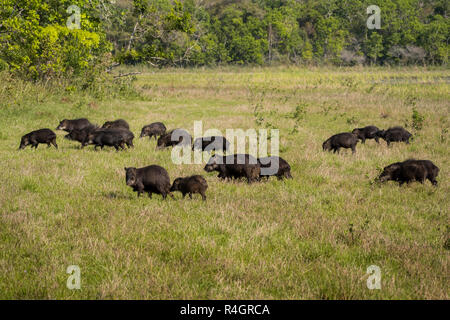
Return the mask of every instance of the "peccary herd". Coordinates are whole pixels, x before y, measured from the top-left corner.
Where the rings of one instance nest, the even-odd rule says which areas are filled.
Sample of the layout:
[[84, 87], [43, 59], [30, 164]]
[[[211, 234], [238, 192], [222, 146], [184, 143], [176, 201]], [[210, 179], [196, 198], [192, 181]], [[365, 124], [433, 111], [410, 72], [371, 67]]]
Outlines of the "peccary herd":
[[405, 129], [399, 126], [390, 128], [387, 130], [381, 130], [374, 126], [367, 126], [363, 128], [355, 128], [351, 133], [349, 132], [340, 133], [332, 136], [324, 142], [322, 146], [324, 151], [331, 151], [339, 153], [340, 148], [352, 149], [352, 153], [356, 153], [356, 146], [360, 139], [363, 145], [367, 139], [374, 139], [378, 144], [380, 138], [386, 141], [387, 145], [390, 146], [391, 142], [404, 142], [409, 144], [409, 140], [413, 135]]
[[[324, 142], [322, 146], [324, 151], [331, 151], [339, 153], [340, 148], [351, 149], [353, 154], [356, 152], [356, 146], [359, 140], [363, 143], [369, 139], [374, 139], [378, 144], [380, 138], [386, 141], [388, 147], [393, 142], [404, 142], [408, 145], [412, 134], [402, 127], [398, 126], [390, 128], [386, 130], [381, 130], [374, 126], [367, 126], [363, 128], [356, 128], [351, 132], [340, 133], [332, 136]], [[410, 159], [403, 162], [394, 163], [384, 168], [382, 173], [377, 179], [377, 181], [384, 182], [390, 180], [398, 182], [400, 185], [414, 181], [423, 183], [427, 179], [435, 186], [437, 186], [436, 178], [440, 169], [428, 160], [420, 160]]]
[[[275, 156], [256, 158], [247, 154], [240, 154], [226, 155], [229, 150], [230, 144], [225, 137], [219, 136], [197, 138], [192, 145], [192, 150], [211, 152], [221, 151], [224, 155], [213, 154], [203, 169], [207, 172], [218, 171], [218, 178], [223, 180], [246, 179], [249, 184], [259, 181], [263, 178], [269, 179], [272, 175], [280, 180], [292, 178], [290, 165], [285, 159]], [[162, 195], [164, 200], [168, 195], [174, 198], [172, 192], [180, 191], [184, 199], [187, 194], [190, 198], [196, 193], [206, 200], [207, 181], [200, 175], [176, 178], [171, 186], [168, 172], [157, 164], [142, 168], [125, 168], [126, 182], [139, 196], [146, 192], [151, 199], [153, 193]], [[63, 130], [67, 132], [66, 139], [79, 142], [82, 148], [93, 144], [95, 151], [99, 146], [102, 150], [105, 146], [114, 147], [117, 151], [135, 147], [133, 143], [134, 135], [130, 130], [129, 124], [123, 119], [105, 122], [101, 128], [85, 118], [70, 120], [62, 120], [55, 130]], [[323, 143], [322, 147], [324, 151], [332, 151], [339, 154], [340, 148], [349, 149], [355, 154], [357, 142], [373, 139], [378, 143], [380, 138], [386, 141], [388, 146], [393, 142], [404, 142], [408, 144], [412, 135], [402, 127], [395, 127], [385, 130], [381, 130], [374, 126], [369, 126], [362, 128], [357, 128], [350, 132], [340, 133], [332, 136]], [[386, 167], [376, 180], [382, 182], [390, 180], [398, 182], [400, 185], [414, 181], [423, 182], [428, 179], [433, 185], [437, 186], [436, 178], [440, 169], [428, 160], [410, 160], [394, 163]], [[159, 121], [142, 127], [140, 138], [147, 137], [157, 140], [156, 150], [176, 146], [190, 146], [192, 138], [188, 132], [182, 129], [174, 129], [168, 132], [166, 126]], [[36, 150], [39, 144], [45, 144], [58, 148], [56, 141], [56, 135], [51, 129], [40, 129], [22, 136], [19, 149], [23, 149], [29, 145]]]

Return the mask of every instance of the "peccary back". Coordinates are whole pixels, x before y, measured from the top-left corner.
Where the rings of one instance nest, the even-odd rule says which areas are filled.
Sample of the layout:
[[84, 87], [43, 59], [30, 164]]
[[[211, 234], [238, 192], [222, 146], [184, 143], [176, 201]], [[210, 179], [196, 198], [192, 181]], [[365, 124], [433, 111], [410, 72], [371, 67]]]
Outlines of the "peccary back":
[[102, 127], [103, 129], [112, 128], [121, 128], [129, 130], [130, 129], [129, 125], [126, 120], [121, 119], [117, 119], [119, 120], [112, 121], [108, 121], [104, 123]]
[[186, 194], [190, 194], [189, 195], [191, 199], [193, 193], [197, 193], [201, 194], [203, 200], [206, 200], [205, 192], [208, 187], [206, 180], [200, 175], [196, 175], [188, 177], [175, 179], [170, 190], [171, 191], [178, 191], [182, 193], [184, 198]]
[[381, 131], [375, 126], [367, 126], [363, 128], [356, 128], [351, 132], [356, 135], [358, 139], [362, 141], [364, 144], [366, 139], [375, 139], [378, 144], [379, 142], [378, 132]]
[[56, 143], [56, 134], [51, 130], [47, 128], [43, 128], [45, 129], [41, 129], [34, 131], [33, 131], [23, 136], [20, 143], [19, 150], [24, 148], [30, 144], [32, 149], [34, 147], [36, 150], [38, 146], [40, 144], [47, 144], [50, 148], [50, 144], [51, 145], [55, 146], [55, 148], [59, 148], [58, 147]]
[[164, 199], [169, 195], [173, 196], [170, 191], [170, 179], [167, 171], [163, 168], [157, 165], [153, 165], [142, 168], [125, 168], [126, 174], [126, 184], [131, 187], [132, 187], [134, 191], [138, 193], [138, 198], [142, 193], [147, 192], [151, 198], [152, 193], [156, 193], [162, 195]]
[[230, 143], [228, 141], [225, 137], [221, 136], [213, 136], [209, 137], [205, 137], [197, 138], [194, 142], [192, 149], [193, 150], [198, 150], [210, 152], [211, 151], [221, 151], [225, 152], [229, 150]]
[[271, 176], [275, 176], [279, 179], [288, 178], [292, 178], [291, 174], [290, 172], [291, 168], [287, 161], [280, 157], [274, 156], [269, 156], [271, 157], [258, 158], [258, 162], [260, 163], [261, 169], [260, 177], [265, 177], [269, 178]]
[[166, 134], [166, 127], [163, 123], [159, 122], [155, 122], [155, 123], [150, 124], [142, 128], [140, 138], [147, 136], [148, 136], [150, 140], [154, 136], [156, 140], [159, 136]]
[[78, 119], [70, 120], [66, 119], [62, 120], [56, 129], [57, 130], [63, 130], [69, 132], [75, 129], [80, 130], [90, 126], [93, 126], [93, 124], [89, 122], [89, 120], [85, 118], [82, 118]]
[[409, 140], [412, 136], [412, 134], [402, 127], [394, 127], [387, 130], [380, 131], [378, 134], [379, 137], [383, 138], [386, 142], [388, 146], [389, 146], [391, 142], [405, 142], [409, 145]]
[[439, 172], [439, 168], [433, 164], [430, 160], [420, 160], [410, 159], [403, 162], [394, 163], [384, 168], [381, 174], [378, 179], [382, 182], [390, 180], [395, 181], [401, 183], [399, 184], [408, 183], [414, 181], [418, 181], [422, 183], [427, 179], [434, 185], [437, 186], [436, 178]]
[[176, 146], [190, 146], [192, 139], [189, 133], [186, 131], [182, 129], [175, 129], [159, 137], [157, 141], [157, 149], [159, 149]]
[[204, 169], [205, 171], [210, 172], [215, 171], [219, 172], [218, 178], [226, 179], [238, 179], [242, 177], [246, 178], [249, 184], [255, 181], [259, 180], [261, 169], [260, 164], [255, 157], [247, 154], [233, 154], [235, 155], [224, 156], [216, 155], [210, 158]]
[[324, 142], [322, 146], [324, 151], [329, 151], [333, 150], [334, 153], [339, 153], [340, 148], [351, 148], [353, 153], [357, 152], [356, 151], [356, 145], [358, 141], [358, 139], [356, 135], [352, 133], [346, 132], [344, 133], [340, 133], [332, 136]]

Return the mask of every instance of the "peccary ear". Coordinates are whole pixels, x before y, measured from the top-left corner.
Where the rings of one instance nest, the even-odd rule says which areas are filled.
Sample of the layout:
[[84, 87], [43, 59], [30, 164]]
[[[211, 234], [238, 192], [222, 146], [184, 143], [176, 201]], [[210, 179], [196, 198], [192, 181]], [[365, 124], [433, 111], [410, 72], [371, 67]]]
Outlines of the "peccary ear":
[[127, 171], [129, 169], [126, 167], [124, 167], [124, 170]]

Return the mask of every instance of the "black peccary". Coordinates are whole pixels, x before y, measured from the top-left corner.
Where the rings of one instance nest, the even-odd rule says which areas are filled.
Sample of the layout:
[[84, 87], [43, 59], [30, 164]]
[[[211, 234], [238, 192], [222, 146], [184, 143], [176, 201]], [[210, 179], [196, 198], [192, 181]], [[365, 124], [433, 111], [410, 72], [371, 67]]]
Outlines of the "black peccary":
[[422, 183], [427, 179], [435, 186], [437, 186], [436, 178], [439, 172], [439, 168], [432, 162], [428, 160], [420, 160], [410, 159], [403, 162], [394, 163], [384, 168], [381, 174], [378, 179], [381, 183], [389, 180], [398, 181], [400, 185], [414, 181], [418, 181]]
[[280, 181], [284, 178], [293, 178], [290, 172], [291, 168], [287, 161], [280, 157], [274, 156], [267, 157], [258, 158], [258, 162], [260, 163], [261, 169], [260, 178], [265, 177], [268, 179], [272, 176], [276, 176]]
[[142, 168], [125, 168], [126, 174], [126, 184], [131, 187], [132, 187], [134, 191], [138, 193], [138, 197], [144, 192], [148, 193], [149, 197], [152, 198], [152, 193], [161, 194], [164, 200], [169, 195], [174, 198], [170, 190], [171, 186], [170, 183], [170, 179], [167, 171], [163, 168], [157, 165], [152, 165]]
[[356, 128], [351, 132], [357, 136], [357, 138], [361, 140], [364, 145], [366, 139], [375, 139], [376, 142], [379, 143], [379, 139], [378, 132], [381, 130], [375, 126], [367, 126], [363, 128]]
[[129, 125], [126, 120], [121, 119], [117, 119], [119, 120], [112, 121], [108, 121], [104, 123], [102, 127], [103, 129], [114, 128], [122, 128], [128, 130], [130, 129]]
[[179, 146], [190, 146], [192, 139], [189, 133], [186, 131], [182, 129], [175, 129], [159, 137], [157, 141], [157, 145], [156, 149], [161, 149], [169, 147], [178, 145]]
[[358, 142], [358, 139], [356, 135], [352, 133], [346, 132], [345, 133], [341, 133], [334, 135], [325, 141], [322, 146], [324, 151], [329, 151], [333, 150], [334, 153], [338, 153], [339, 155], [339, 149], [342, 148], [351, 148], [353, 153], [357, 152], [356, 151], [356, 146]]
[[378, 132], [378, 136], [386, 141], [387, 145], [389, 146], [391, 142], [405, 142], [409, 145], [409, 140], [412, 136], [412, 134], [402, 127], [398, 126], [398, 127], [389, 128], [388, 130], [382, 130]]
[[121, 130], [100, 130], [89, 133], [86, 143], [95, 145], [94, 149], [97, 150], [97, 147], [101, 147], [102, 150], [104, 146], [109, 146], [114, 147], [118, 152], [120, 148], [125, 149], [126, 138]]
[[175, 179], [170, 190], [171, 192], [178, 191], [182, 193], [184, 199], [187, 193], [189, 196], [192, 200], [192, 193], [199, 193], [202, 197], [203, 201], [205, 201], [206, 197], [205, 193], [208, 187], [206, 180], [200, 175], [192, 175], [194, 176], [186, 177], [182, 178], [182, 177]]
[[261, 169], [260, 163], [253, 156], [246, 154], [233, 154], [235, 155], [224, 156], [216, 155], [210, 158], [204, 169], [207, 172], [217, 171], [219, 173], [218, 177], [222, 179], [238, 179], [242, 177], [246, 178], [249, 184], [255, 181], [259, 180]]
[[63, 130], [69, 132], [75, 129], [80, 130], [90, 126], [93, 126], [93, 124], [89, 122], [89, 120], [85, 118], [81, 118], [79, 119], [69, 120], [65, 119], [61, 121], [56, 130]]
[[135, 136], [134, 135], [130, 130], [119, 128], [113, 128], [111, 129], [105, 129], [105, 132], [117, 132], [123, 136], [125, 144], [126, 144], [128, 148], [133, 148], [134, 146], [133, 141]]
[[221, 136], [213, 136], [209, 137], [203, 137], [195, 139], [194, 144], [193, 142], [192, 150], [198, 150], [210, 152], [211, 151], [221, 151], [225, 153], [229, 150], [230, 143], [228, 141], [225, 137]]
[[88, 140], [89, 134], [96, 131], [101, 130], [101, 129], [96, 126], [92, 125], [85, 128], [81, 130], [75, 129], [71, 131], [66, 135], [63, 137], [66, 139], [74, 141], [77, 141], [81, 143], [81, 148], [83, 148], [88, 145]]
[[140, 138], [147, 136], [148, 136], [150, 140], [154, 136], [156, 141], [158, 138], [166, 133], [166, 127], [163, 123], [159, 122], [155, 122], [145, 126], [142, 128]]
[[44, 129], [40, 129], [35, 131], [33, 131], [23, 136], [20, 143], [19, 150], [24, 149], [27, 145], [31, 145], [31, 149], [33, 146], [36, 150], [38, 146], [40, 144], [47, 144], [49, 148], [52, 144], [55, 148], [59, 149], [56, 143], [56, 134], [51, 130], [47, 128]]

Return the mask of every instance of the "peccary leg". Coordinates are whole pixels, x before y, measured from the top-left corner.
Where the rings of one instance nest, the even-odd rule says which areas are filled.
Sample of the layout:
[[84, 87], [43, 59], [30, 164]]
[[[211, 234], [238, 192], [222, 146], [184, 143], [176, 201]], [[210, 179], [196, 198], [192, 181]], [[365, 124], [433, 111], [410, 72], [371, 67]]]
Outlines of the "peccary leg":
[[200, 191], [201, 197], [202, 195], [202, 200], [205, 201], [206, 201], [206, 196], [204, 191]]
[[189, 193], [189, 196], [191, 200], [192, 198], [192, 193]]
[[56, 142], [56, 138], [55, 138], [50, 142], [56, 147], [54, 148], [58, 149], [58, 146]]
[[375, 138], [376, 143], [380, 144], [379, 143], [379, 139], [380, 138], [376, 137]]
[[149, 198], [152, 199], [152, 193], [150, 190], [148, 193]]
[[352, 145], [351, 147], [352, 151], [352, 154], [355, 154], [356, 152], [356, 145]]

